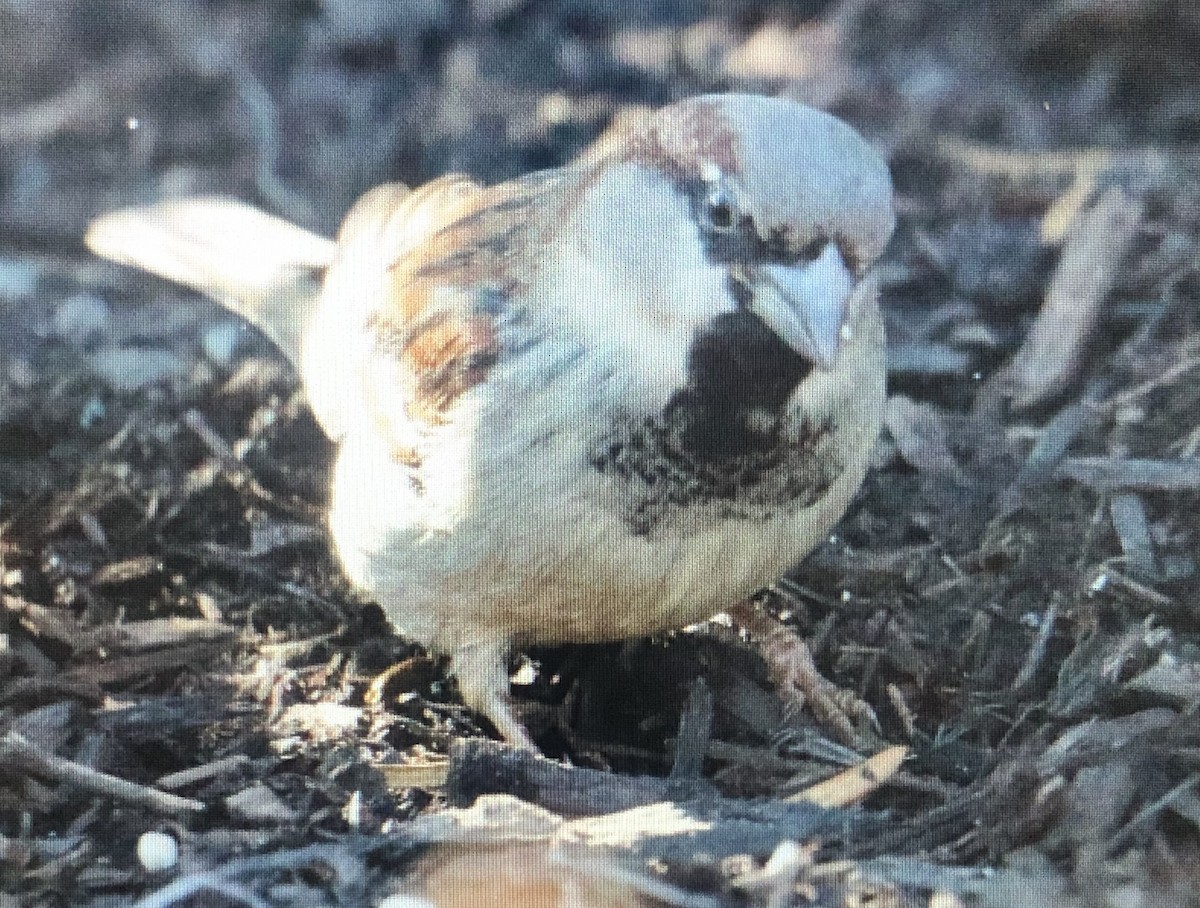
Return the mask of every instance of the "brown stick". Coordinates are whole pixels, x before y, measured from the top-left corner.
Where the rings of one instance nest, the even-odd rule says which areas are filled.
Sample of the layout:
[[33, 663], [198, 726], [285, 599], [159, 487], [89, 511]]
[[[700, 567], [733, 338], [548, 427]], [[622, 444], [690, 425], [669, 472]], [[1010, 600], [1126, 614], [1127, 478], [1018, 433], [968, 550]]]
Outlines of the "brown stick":
[[19, 732], [10, 729], [0, 740], [0, 766], [9, 771], [23, 771], [48, 780], [80, 787], [95, 794], [172, 816], [202, 812], [205, 808], [204, 802], [167, 793], [114, 776], [40, 750]]

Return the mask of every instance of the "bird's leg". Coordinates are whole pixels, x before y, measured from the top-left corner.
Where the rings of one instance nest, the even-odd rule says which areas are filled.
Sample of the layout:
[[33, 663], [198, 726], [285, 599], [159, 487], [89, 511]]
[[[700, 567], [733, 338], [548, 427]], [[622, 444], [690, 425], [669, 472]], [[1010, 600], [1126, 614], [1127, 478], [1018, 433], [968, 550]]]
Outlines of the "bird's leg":
[[508, 694], [509, 681], [506, 664], [510, 644], [502, 639], [475, 643], [461, 646], [451, 654], [451, 670], [456, 677], [464, 704], [483, 714], [495, 727], [504, 739], [513, 745], [537, 752], [537, 748], [524, 727], [516, 718]]
[[840, 743], [853, 746], [863, 743], [859, 728], [864, 725], [874, 731], [878, 731], [878, 720], [870, 706], [852, 692], [841, 688], [824, 677], [817, 668], [807, 643], [792, 630], [750, 600], [728, 610], [729, 616], [750, 634], [767, 664], [770, 676], [784, 702], [787, 714], [806, 708], [821, 727], [833, 733]]

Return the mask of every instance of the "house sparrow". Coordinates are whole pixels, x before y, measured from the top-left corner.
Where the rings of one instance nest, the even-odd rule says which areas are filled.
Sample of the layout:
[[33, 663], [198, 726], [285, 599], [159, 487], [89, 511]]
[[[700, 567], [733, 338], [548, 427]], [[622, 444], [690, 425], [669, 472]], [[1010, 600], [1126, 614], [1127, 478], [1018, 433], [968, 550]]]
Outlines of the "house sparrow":
[[885, 374], [884, 337], [875, 284], [866, 274], [893, 230], [892, 192], [886, 163], [854, 130], [832, 116], [785, 99], [725, 93], [670, 104], [572, 164], [487, 188], [462, 175], [444, 176], [416, 190], [384, 184], [358, 200], [332, 242], [232, 199], [210, 196], [108, 213], [92, 224], [86, 240], [98, 254], [157, 273], [209, 294], [262, 329], [297, 366], [318, 422], [338, 446], [329, 518], [332, 539], [348, 577], [378, 601], [399, 631], [450, 657], [464, 699], [511, 741], [530, 745], [508, 702], [506, 660], [514, 646], [628, 639], [709, 619], [775, 580], [825, 537], [861, 483], [881, 421]]

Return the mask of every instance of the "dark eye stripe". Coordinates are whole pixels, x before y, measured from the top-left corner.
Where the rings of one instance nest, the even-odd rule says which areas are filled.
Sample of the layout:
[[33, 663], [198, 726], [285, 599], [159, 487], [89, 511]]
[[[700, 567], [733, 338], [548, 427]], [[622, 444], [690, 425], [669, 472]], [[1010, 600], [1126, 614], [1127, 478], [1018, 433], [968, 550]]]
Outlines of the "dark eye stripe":
[[774, 227], [763, 233], [750, 215], [738, 212], [722, 187], [692, 180], [678, 183], [678, 189], [691, 197], [700, 224], [708, 258], [715, 263], [748, 265], [760, 263], [787, 264], [807, 263], [816, 260], [831, 242], [835, 244], [847, 268], [855, 275], [860, 275], [862, 262], [848, 238], [820, 232], [798, 246], [788, 227]]

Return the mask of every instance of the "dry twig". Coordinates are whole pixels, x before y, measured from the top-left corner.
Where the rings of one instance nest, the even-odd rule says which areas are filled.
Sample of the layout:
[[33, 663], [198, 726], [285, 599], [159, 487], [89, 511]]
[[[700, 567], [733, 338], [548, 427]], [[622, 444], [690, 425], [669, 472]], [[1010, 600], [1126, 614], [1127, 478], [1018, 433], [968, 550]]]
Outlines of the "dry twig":
[[48, 780], [80, 787], [97, 795], [172, 816], [182, 816], [201, 812], [206, 809], [203, 802], [167, 793], [117, 777], [43, 751], [15, 730], [8, 730], [0, 740], [0, 766], [33, 774]]

